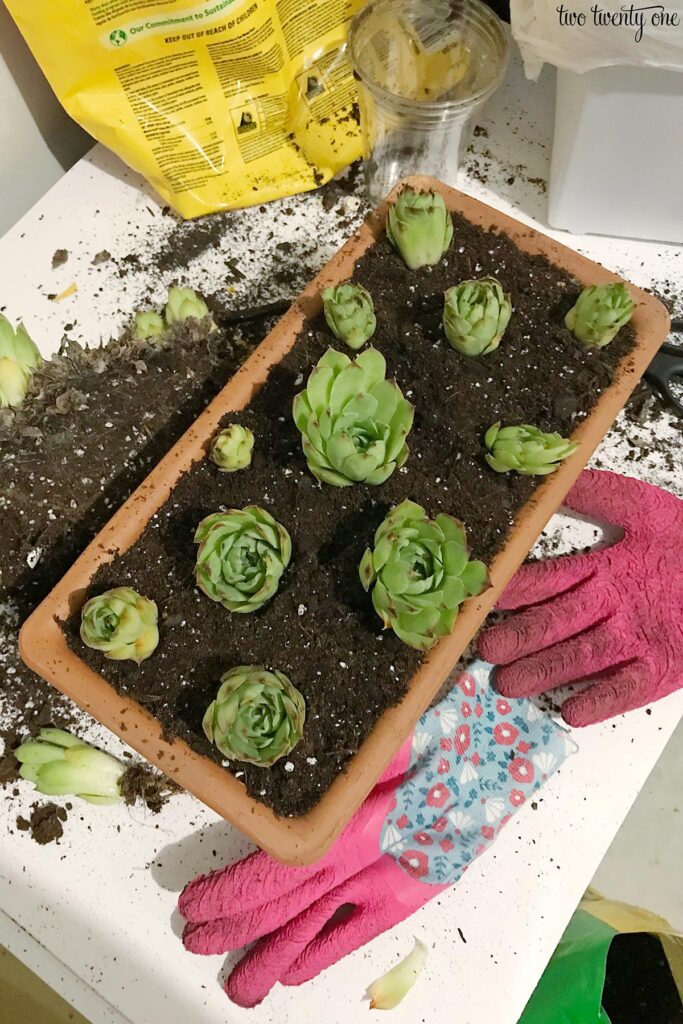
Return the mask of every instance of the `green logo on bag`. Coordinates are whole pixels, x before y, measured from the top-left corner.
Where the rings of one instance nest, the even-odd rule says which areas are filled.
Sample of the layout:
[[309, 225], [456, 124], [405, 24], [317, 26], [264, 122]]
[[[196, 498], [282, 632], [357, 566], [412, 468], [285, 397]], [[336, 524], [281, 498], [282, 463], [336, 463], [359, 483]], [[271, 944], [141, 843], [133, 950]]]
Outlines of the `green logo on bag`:
[[109, 40], [112, 45], [118, 47], [123, 46], [127, 40], [127, 34], [122, 28], [111, 32], [109, 36]]

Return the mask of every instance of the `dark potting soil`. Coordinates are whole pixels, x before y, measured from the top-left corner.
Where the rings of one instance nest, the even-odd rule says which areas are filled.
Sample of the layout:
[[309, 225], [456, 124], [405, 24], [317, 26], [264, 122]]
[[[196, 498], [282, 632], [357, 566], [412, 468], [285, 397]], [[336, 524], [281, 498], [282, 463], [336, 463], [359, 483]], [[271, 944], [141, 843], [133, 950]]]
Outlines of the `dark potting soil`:
[[[163, 346], [142, 344], [126, 335], [103, 348], [85, 349], [74, 343], [66, 344], [61, 354], [40, 366], [32, 378], [30, 394], [20, 410], [0, 409], [0, 504], [4, 542], [0, 547], [0, 739], [5, 743], [0, 762], [0, 786], [11, 784], [18, 776], [18, 765], [12, 751], [21, 742], [47, 725], [78, 729], [77, 710], [69, 700], [27, 668], [18, 656], [17, 639], [20, 624], [63, 575], [89, 541], [216, 394], [274, 322], [271, 317], [257, 317], [244, 324], [209, 333], [209, 325], [190, 320], [172, 329]], [[143, 778], [132, 765], [125, 795], [143, 800], [156, 810], [173, 784], [148, 768]], [[220, 326], [223, 322], [220, 310], [213, 313]]]
[[[438, 266], [411, 273], [385, 239], [361, 258], [352, 277], [371, 291], [379, 323], [373, 343], [385, 355], [389, 371], [415, 406], [415, 423], [408, 440], [411, 452], [406, 465], [379, 488], [361, 485], [340, 489], [317, 483], [307, 469], [291, 414], [292, 397], [301, 389], [313, 366], [330, 345], [342, 348], [320, 317], [311, 322], [246, 411], [227, 418], [251, 427], [257, 440], [252, 464], [246, 471], [222, 475], [207, 458], [191, 468], [134, 547], [97, 573], [89, 593], [129, 584], [157, 602], [160, 610], [160, 646], [139, 668], [128, 662], [111, 662], [80, 644], [76, 617], [65, 626], [71, 645], [122, 693], [130, 694], [159, 719], [167, 737], [181, 736], [195, 749], [219, 762], [222, 757], [201, 732], [201, 719], [224, 671], [237, 664], [261, 663], [286, 673], [306, 698], [307, 716], [303, 739], [292, 753], [267, 770], [234, 761], [228, 766], [253, 795], [282, 815], [299, 815], [313, 807], [362, 742], [384, 710], [401, 698], [422, 657], [381, 625], [358, 579], [359, 559], [389, 507], [408, 497], [424, 505], [430, 515], [445, 511], [465, 521], [474, 556], [489, 561], [504, 543], [513, 520], [540, 480], [492, 472], [483, 460], [482, 435], [494, 421], [533, 424], [568, 435], [613, 379], [614, 366], [633, 348], [633, 330], [627, 326], [606, 349], [588, 351], [563, 326], [563, 316], [581, 291], [577, 281], [542, 258], [524, 255], [507, 236], [484, 231], [456, 216], [454, 244]], [[286, 526], [293, 539], [294, 553], [275, 599], [254, 615], [232, 615], [195, 589], [193, 532], [200, 519], [218, 509], [260, 504]], [[456, 281], [488, 274], [497, 276], [514, 301], [514, 314], [498, 351], [475, 360], [461, 356], [446, 345], [440, 324], [444, 290]]]

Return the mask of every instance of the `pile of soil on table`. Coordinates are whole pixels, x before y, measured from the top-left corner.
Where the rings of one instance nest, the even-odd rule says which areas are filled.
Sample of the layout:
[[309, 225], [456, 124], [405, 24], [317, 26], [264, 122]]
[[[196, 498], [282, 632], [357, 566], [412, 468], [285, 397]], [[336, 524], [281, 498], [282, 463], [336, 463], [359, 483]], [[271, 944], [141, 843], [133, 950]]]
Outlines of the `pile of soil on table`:
[[[214, 396], [271, 326], [274, 318], [261, 316], [239, 327], [229, 325], [209, 334], [210, 323], [187, 322], [172, 329], [162, 346], [142, 344], [126, 335], [102, 348], [84, 349], [71, 342], [34, 374], [29, 395], [20, 411], [0, 410], [0, 506], [4, 536], [0, 549], [0, 737], [5, 745], [0, 761], [0, 787], [17, 779], [17, 763], [11, 751], [19, 742], [48, 724], [68, 728], [78, 721], [74, 705], [23, 665], [16, 646], [20, 624], [64, 574], [81, 551]], [[132, 778], [127, 790], [157, 810], [169, 789], [165, 783], [159, 788], [157, 772]], [[218, 324], [223, 322], [220, 311], [214, 312]]]
[[[416, 411], [407, 464], [380, 487], [360, 485], [341, 489], [317, 483], [307, 468], [291, 413], [292, 400], [325, 350], [336, 342], [321, 316], [309, 324], [246, 411], [227, 418], [249, 425], [256, 439], [252, 466], [241, 472], [222, 475], [208, 459], [196, 463], [132, 548], [97, 573], [89, 593], [129, 584], [159, 603], [161, 640], [156, 653], [138, 668], [129, 662], [109, 662], [78, 640], [78, 616], [64, 626], [74, 649], [122, 692], [133, 696], [162, 723], [166, 737], [182, 737], [196, 750], [221, 763], [222, 757], [202, 733], [201, 720], [224, 671], [237, 664], [260, 663], [285, 672], [306, 698], [307, 716], [303, 739], [291, 754], [268, 770], [232, 761], [229, 767], [253, 795], [281, 815], [300, 815], [315, 805], [387, 707], [399, 701], [422, 657], [382, 626], [357, 578], [360, 557], [389, 508], [408, 497], [424, 505], [431, 517], [442, 510], [464, 520], [474, 556], [489, 562], [505, 541], [514, 518], [542, 479], [493, 473], [484, 462], [482, 434], [497, 419], [509, 424], [530, 423], [568, 436], [612, 381], [616, 365], [633, 348], [634, 332], [627, 326], [607, 348], [587, 351], [564, 326], [563, 316], [581, 291], [577, 281], [542, 258], [524, 255], [507, 236], [485, 231], [456, 216], [453, 246], [437, 267], [410, 272], [386, 240], [379, 241], [357, 264], [353, 278], [372, 293], [379, 324], [373, 341]], [[193, 531], [203, 517], [219, 509], [261, 504], [291, 532], [294, 555], [275, 598], [255, 615], [233, 615], [195, 589]], [[444, 340], [441, 322], [444, 289], [461, 279], [494, 274], [512, 296], [514, 313], [498, 351], [475, 360], [454, 352]]]

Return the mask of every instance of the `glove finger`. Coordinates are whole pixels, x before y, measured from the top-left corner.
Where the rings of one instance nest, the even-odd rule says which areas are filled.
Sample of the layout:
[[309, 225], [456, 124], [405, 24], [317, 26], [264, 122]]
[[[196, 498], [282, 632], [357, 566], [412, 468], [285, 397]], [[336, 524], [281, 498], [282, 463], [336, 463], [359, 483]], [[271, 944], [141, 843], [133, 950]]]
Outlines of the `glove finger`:
[[260, 850], [233, 864], [204, 876], [200, 876], [189, 883], [181, 893], [178, 904], [180, 912], [187, 921], [194, 923], [207, 922], [233, 915], [246, 913], [268, 905], [274, 900], [291, 892], [310, 880], [314, 880], [320, 869], [319, 865], [297, 868], [281, 864]]
[[565, 505], [577, 512], [636, 531], [644, 526], [650, 532], [660, 526], [665, 533], [670, 523], [673, 504], [678, 501], [671, 495], [654, 486], [635, 479], [611, 472], [595, 470], [583, 470], [564, 501]]
[[544, 649], [578, 634], [604, 619], [612, 609], [602, 595], [596, 595], [589, 581], [566, 593], [551, 599], [543, 604], [530, 607], [511, 616], [504, 621], [486, 628], [478, 637], [478, 649], [482, 657], [491, 664], [503, 665]]
[[597, 551], [583, 554], [562, 556], [521, 566], [509, 582], [496, 602], [496, 607], [501, 610], [512, 610], [537, 604], [570, 590], [594, 574], [603, 552]]
[[406, 886], [406, 877], [394, 862], [384, 856], [368, 869], [353, 878], [345, 893], [345, 901], [356, 905], [352, 913], [337, 921], [313, 939], [281, 978], [282, 985], [299, 985], [314, 977], [341, 959], [408, 917], [431, 898], [439, 894], [446, 886], [428, 884], [417, 882]]
[[619, 668], [598, 680], [594, 680], [580, 693], [569, 698], [562, 706], [562, 717], [571, 726], [579, 727], [597, 723], [619, 714], [641, 707], [652, 699], [652, 684], [654, 680], [654, 674], [649, 664], [641, 659]]
[[383, 908], [371, 904], [354, 910], [347, 919], [331, 927], [312, 941], [282, 976], [281, 983], [290, 986], [300, 985], [313, 978], [344, 957], [367, 943], [408, 916], [410, 909], [403, 912], [395, 906], [391, 915], [387, 915]]
[[585, 679], [613, 666], [616, 660], [624, 660], [619, 645], [619, 638], [608, 624], [601, 624], [581, 634], [538, 653], [533, 654], [501, 667], [496, 672], [495, 687], [503, 696], [514, 697], [532, 696], [568, 683]]
[[231, 950], [239, 949], [272, 932], [286, 924], [335, 886], [338, 880], [335, 873], [328, 869], [320, 871], [314, 878], [310, 878], [295, 889], [271, 899], [261, 906], [246, 910], [242, 910], [203, 922], [189, 922], [183, 932], [183, 943], [190, 952], [204, 955], [224, 953]]
[[[347, 903], [353, 903], [363, 892], [362, 882], [353, 884], [355, 880], [351, 879], [322, 897], [284, 926], [261, 940], [243, 957], [230, 974], [225, 985], [226, 995], [239, 1006], [253, 1007], [262, 1001], [276, 982], [280, 980], [305, 949], [319, 934], [338, 910]], [[360, 879], [365, 872], [360, 872], [356, 879]]]

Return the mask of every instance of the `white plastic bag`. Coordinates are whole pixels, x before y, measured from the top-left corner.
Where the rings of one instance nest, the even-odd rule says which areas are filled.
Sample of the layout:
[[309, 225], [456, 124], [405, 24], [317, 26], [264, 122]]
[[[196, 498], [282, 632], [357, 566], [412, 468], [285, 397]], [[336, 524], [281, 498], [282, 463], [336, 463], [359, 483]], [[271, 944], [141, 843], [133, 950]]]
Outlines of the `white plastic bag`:
[[510, 0], [512, 34], [520, 47], [527, 77], [537, 79], [544, 62], [566, 70], [580, 73], [611, 65], [629, 65], [683, 71], [683, 0], [634, 0]]

